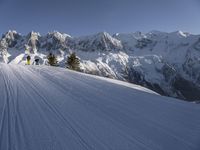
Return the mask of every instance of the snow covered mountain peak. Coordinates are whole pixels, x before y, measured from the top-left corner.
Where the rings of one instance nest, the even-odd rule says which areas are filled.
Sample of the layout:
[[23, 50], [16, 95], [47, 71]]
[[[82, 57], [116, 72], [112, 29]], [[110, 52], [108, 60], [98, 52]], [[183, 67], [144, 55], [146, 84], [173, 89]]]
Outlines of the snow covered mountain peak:
[[27, 35], [36, 36], [41, 36], [39, 32], [32, 31]]
[[5, 33], [5, 35], [18, 34], [20, 34], [15, 30], [9, 30], [9, 31]]
[[119, 37], [119, 39], [122, 38], [127, 38], [136, 39], [140, 39], [145, 37], [145, 33], [144, 35], [142, 32], [136, 31], [138, 32], [130, 33], [117, 33], [112, 36], [118, 39]]
[[41, 37], [40, 33], [32, 31], [29, 33], [28, 32], [27, 38], [31, 40], [31, 39], [38, 40], [39, 38], [40, 37]]
[[166, 34], [167, 32], [160, 31], [158, 30], [151, 30], [151, 31], [147, 33], [148, 35], [148, 33], [151, 34]]
[[101, 36], [106, 37], [111, 37], [110, 34], [104, 31], [105, 32], [100, 32], [96, 34], [98, 36], [103, 37]]
[[9, 31], [2, 35], [2, 39], [8, 39], [13, 40], [18, 37], [22, 35], [16, 32], [18, 31], [12, 30], [14, 31], [10, 30]]
[[171, 34], [177, 35], [177, 36], [185, 38], [189, 36], [190, 34], [191, 33], [184, 32], [179, 30], [179, 31], [172, 32]]
[[121, 41], [118, 40], [113, 37], [108, 33], [104, 32], [99, 32], [99, 33], [87, 36], [83, 36], [79, 38], [75, 38], [76, 46], [77, 44], [77, 49], [80, 49], [86, 51], [99, 51], [99, 50], [103, 51], [120, 50], [122, 49], [122, 46]]
[[87, 36], [82, 36], [81, 38], [83, 39], [87, 38], [93, 40], [99, 40], [106, 39], [113, 40], [113, 38], [109, 33], [105, 32], [100, 32], [95, 34]]
[[49, 34], [47, 35], [52, 36], [56, 37], [56, 38], [61, 40], [62, 41], [63, 41], [67, 38], [72, 38], [69, 34], [63, 33], [57, 32], [59, 31], [56, 31], [52, 32], [47, 33]]

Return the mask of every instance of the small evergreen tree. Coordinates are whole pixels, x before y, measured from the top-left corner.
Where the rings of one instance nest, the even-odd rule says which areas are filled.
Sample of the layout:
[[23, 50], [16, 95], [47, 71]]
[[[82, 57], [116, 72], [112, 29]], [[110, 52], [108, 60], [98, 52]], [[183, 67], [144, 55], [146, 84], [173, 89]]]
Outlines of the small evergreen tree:
[[58, 63], [57, 59], [55, 55], [51, 53], [49, 53], [48, 57], [47, 55], [48, 63], [50, 66], [57, 66], [58, 64], [56, 63]]
[[69, 56], [68, 56], [66, 64], [67, 66], [67, 68], [78, 71], [80, 71], [80, 61], [78, 57], [77, 59], [75, 52], [74, 52]]

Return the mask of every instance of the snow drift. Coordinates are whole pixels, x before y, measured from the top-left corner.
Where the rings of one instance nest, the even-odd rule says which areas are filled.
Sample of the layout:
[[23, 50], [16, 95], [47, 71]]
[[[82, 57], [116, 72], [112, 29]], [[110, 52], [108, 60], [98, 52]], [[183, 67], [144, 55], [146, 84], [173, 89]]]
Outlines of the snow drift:
[[82, 150], [87, 149], [108, 150], [146, 150], [200, 150], [200, 109], [199, 105], [161, 96], [145, 88], [116, 80], [100, 78], [95, 76], [87, 75], [59, 68], [40, 66], [28, 66], [0, 64], [0, 126], [0, 150]]

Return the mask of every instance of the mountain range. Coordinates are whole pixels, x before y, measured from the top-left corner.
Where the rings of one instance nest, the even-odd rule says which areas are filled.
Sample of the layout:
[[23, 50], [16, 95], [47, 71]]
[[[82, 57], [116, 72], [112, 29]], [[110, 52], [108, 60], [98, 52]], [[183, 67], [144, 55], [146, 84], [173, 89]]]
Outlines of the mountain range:
[[27, 55], [31, 55], [31, 60], [34, 65], [34, 58], [39, 58], [41, 65], [47, 65], [47, 56], [50, 52], [56, 54], [60, 68], [61, 67], [65, 67], [65, 63], [69, 54], [75, 52], [80, 59], [81, 72], [107, 77], [141, 85], [150, 89], [162, 95], [173, 97], [189, 101], [196, 101], [200, 100], [200, 35], [195, 35], [179, 31], [169, 33], [157, 31], [152, 31], [148, 33], [134, 32], [136, 33], [118, 33], [111, 35], [105, 32], [101, 32], [93, 35], [78, 37], [73, 37], [67, 34], [58, 32], [51, 32], [45, 35], [41, 35], [36, 32], [31, 32], [26, 35], [23, 35], [14, 31], [9, 31], [0, 37], [0, 62], [15, 64], [26, 64], [26, 59]]

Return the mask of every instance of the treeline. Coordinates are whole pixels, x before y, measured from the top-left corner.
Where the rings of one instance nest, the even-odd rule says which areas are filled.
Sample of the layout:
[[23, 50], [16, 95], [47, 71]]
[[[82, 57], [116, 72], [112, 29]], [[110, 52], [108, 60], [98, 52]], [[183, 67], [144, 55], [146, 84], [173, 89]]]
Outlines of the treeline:
[[[67, 61], [65, 62], [66, 68], [68, 68], [72, 70], [80, 71], [80, 61], [78, 57], [77, 57], [75, 52], [71, 53], [67, 58]], [[48, 59], [47, 63], [51, 66], [58, 66], [58, 63], [56, 55], [55, 55], [51, 53], [50, 52], [48, 56], [47, 57], [47, 61]]]

